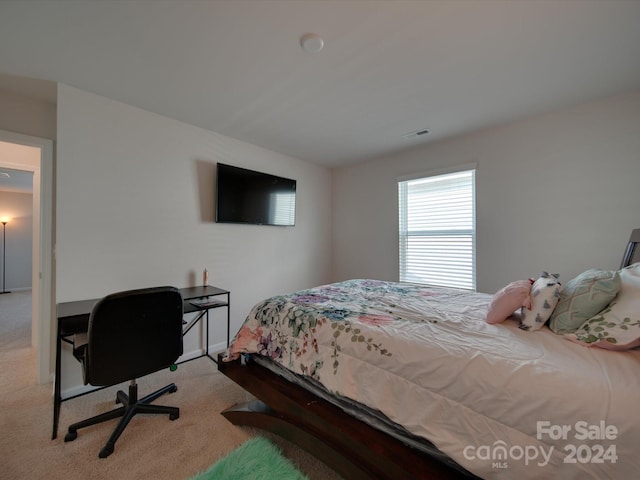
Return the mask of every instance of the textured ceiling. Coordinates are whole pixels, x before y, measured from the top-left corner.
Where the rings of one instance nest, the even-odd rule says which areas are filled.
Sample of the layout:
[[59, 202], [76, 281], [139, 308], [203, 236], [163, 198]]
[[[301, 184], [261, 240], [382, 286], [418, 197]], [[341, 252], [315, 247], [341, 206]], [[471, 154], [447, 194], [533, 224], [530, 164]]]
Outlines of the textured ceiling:
[[[32, 1], [0, 3], [0, 73], [60, 82], [327, 167], [360, 161], [458, 134], [640, 88], [640, 1], [482, 1], [127, 1]], [[313, 55], [300, 49], [299, 38], [310, 31], [324, 37], [325, 49]], [[428, 128], [428, 134], [405, 140], [403, 134]]]

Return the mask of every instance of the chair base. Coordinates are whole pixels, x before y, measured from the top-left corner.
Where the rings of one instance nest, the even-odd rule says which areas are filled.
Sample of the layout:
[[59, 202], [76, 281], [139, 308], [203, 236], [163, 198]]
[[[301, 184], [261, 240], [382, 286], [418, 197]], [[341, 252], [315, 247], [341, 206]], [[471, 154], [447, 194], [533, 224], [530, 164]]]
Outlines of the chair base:
[[179, 408], [175, 407], [155, 405], [150, 403], [165, 393], [173, 393], [177, 391], [177, 386], [173, 383], [162, 388], [139, 400], [137, 398], [137, 384], [133, 380], [129, 387], [129, 395], [120, 390], [116, 393], [116, 403], [120, 403], [124, 406], [84, 420], [71, 425], [64, 439], [65, 443], [76, 439], [78, 435], [77, 430], [82, 428], [100, 423], [117, 418], [122, 417], [104, 447], [99, 453], [99, 458], [107, 458], [114, 450], [115, 444], [118, 439], [132, 418], [138, 413], [153, 414], [168, 414], [170, 420], [175, 420], [179, 418]]

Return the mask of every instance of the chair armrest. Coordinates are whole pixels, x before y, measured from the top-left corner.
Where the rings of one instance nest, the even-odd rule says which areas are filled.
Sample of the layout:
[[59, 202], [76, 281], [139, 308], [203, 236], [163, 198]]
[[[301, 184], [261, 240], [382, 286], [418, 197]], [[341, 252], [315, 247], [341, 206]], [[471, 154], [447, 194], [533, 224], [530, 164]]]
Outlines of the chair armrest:
[[88, 343], [88, 337], [86, 332], [81, 332], [83, 333], [78, 333], [73, 336], [73, 354], [75, 358], [82, 362], [84, 360]]

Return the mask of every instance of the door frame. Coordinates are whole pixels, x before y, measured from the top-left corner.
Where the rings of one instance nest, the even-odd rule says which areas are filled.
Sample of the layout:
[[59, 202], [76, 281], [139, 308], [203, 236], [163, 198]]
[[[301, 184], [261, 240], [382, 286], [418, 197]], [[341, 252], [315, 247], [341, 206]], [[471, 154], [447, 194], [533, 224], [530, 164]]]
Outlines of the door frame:
[[[34, 251], [38, 256], [38, 261], [32, 262], [32, 346], [37, 350], [37, 383], [42, 384], [52, 381], [53, 354], [55, 342], [54, 293], [54, 232], [53, 228], [54, 204], [54, 175], [53, 140], [8, 131], [0, 130], [0, 141], [39, 148], [40, 152], [40, 161], [37, 167], [3, 161], [1, 166], [34, 172], [34, 231], [39, 233], [34, 237]], [[39, 201], [35, 198], [37, 193]]]

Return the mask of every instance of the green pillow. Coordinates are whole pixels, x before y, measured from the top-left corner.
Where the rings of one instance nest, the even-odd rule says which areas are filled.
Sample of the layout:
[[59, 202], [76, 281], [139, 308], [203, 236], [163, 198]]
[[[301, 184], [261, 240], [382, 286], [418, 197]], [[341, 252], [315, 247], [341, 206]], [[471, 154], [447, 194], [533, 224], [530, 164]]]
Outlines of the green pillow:
[[640, 347], [640, 262], [620, 270], [621, 287], [617, 296], [607, 308], [585, 323], [573, 334], [566, 335], [569, 340], [588, 346], [593, 346], [613, 350], [625, 350]]
[[568, 282], [560, 293], [560, 300], [551, 316], [549, 326], [551, 330], [558, 334], [574, 333], [586, 320], [591, 318], [608, 306], [611, 301], [616, 297], [621, 286], [619, 271], [607, 271], [592, 269], [584, 272]]

